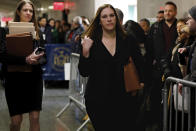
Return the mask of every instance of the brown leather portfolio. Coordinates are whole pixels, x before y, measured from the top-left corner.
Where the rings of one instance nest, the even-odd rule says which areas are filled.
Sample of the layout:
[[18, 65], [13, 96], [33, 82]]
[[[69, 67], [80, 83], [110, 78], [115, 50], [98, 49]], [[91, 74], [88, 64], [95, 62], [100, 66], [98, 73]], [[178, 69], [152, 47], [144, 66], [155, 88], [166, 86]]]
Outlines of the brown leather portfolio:
[[7, 71], [10, 72], [32, 72], [32, 66], [30, 65], [7, 65]]
[[6, 35], [6, 45], [7, 53], [11, 55], [18, 56], [26, 56], [30, 55], [33, 51], [33, 39], [31, 34], [29, 33], [20, 33], [18, 34], [10, 34]]
[[[17, 34], [10, 34], [6, 35], [6, 45], [7, 53], [11, 55], [18, 56], [26, 57], [26, 56], [30, 55], [33, 51], [33, 39], [31, 34], [29, 33], [21, 33]], [[7, 65], [7, 68], [8, 72], [31, 72], [32, 70], [32, 69], [31, 65]]]
[[129, 57], [129, 62], [128, 64], [124, 66], [124, 74], [125, 88], [127, 92], [130, 92], [135, 91], [139, 89], [141, 89], [141, 88], [138, 75], [135, 65], [131, 57]]

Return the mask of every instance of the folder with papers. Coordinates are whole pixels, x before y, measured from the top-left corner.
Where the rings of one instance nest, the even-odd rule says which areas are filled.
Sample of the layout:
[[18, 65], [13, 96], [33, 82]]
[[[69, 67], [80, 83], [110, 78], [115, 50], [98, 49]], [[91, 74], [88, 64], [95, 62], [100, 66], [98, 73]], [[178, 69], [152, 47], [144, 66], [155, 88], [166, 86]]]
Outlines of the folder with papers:
[[35, 28], [32, 22], [9, 22], [8, 26], [9, 28], [9, 34], [14, 34], [21, 33], [30, 32], [35, 40], [36, 36]]
[[[31, 34], [29, 33], [20, 33], [18, 34], [10, 34], [6, 35], [6, 44], [7, 54], [15, 56], [18, 56], [25, 57], [29, 55], [33, 52], [33, 39]], [[31, 65], [7, 65], [7, 68], [8, 72], [31, 72], [32, 70], [32, 69]]]
[[[34, 39], [36, 38], [36, 34], [34, 24], [31, 22], [9, 22], [8, 26], [9, 28], [9, 33], [10, 34], [6, 35], [6, 44], [7, 54], [15, 56], [18, 56], [25, 57], [29, 55], [33, 52], [33, 37]], [[25, 64], [27, 65], [9, 65], [7, 66], [8, 72], [30, 72], [32, 71], [32, 67], [33, 66]]]

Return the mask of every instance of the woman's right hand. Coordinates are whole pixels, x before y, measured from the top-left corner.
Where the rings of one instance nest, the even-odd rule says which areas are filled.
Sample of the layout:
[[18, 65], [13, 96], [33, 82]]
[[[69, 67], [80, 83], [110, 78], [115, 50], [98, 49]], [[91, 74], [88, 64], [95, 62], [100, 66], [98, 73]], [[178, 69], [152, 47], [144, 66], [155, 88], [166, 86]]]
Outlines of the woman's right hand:
[[40, 58], [41, 57], [44, 55], [44, 52], [39, 53], [41, 54], [37, 54], [35, 53], [36, 49], [33, 53], [26, 57], [26, 63], [31, 65], [35, 65], [40, 63], [38, 61]]
[[186, 48], [179, 48], [178, 51], [181, 55], [183, 53], [186, 52]]
[[182, 89], [183, 85], [179, 83], [178, 86], [178, 90], [181, 95], [182, 95]]
[[90, 48], [91, 48], [93, 44], [93, 40], [86, 36], [82, 39], [81, 45], [82, 43], [83, 51], [82, 52], [84, 57], [88, 58], [90, 54]]

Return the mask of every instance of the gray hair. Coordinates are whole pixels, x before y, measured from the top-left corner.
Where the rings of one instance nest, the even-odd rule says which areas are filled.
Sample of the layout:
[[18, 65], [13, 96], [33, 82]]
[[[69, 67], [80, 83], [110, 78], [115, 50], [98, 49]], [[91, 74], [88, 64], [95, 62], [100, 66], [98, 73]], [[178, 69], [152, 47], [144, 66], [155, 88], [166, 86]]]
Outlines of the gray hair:
[[120, 9], [116, 8], [115, 9], [120, 21], [123, 21], [124, 14], [123, 13]]
[[74, 22], [79, 25], [82, 25], [82, 18], [80, 16], [76, 16], [73, 18], [73, 22]]

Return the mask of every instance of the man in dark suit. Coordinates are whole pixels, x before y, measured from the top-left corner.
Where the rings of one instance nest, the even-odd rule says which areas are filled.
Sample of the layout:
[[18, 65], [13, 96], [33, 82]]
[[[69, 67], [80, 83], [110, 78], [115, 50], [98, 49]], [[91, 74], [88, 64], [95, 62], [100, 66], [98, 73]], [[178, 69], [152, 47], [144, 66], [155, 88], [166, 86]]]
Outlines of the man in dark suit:
[[175, 43], [177, 36], [177, 32], [176, 25], [177, 21], [176, 17], [177, 13], [177, 8], [176, 4], [170, 1], [165, 3], [164, 12], [164, 17], [165, 19], [159, 22], [154, 23], [151, 27], [149, 34], [151, 40], [153, 44], [153, 54], [154, 52], [153, 59], [153, 88], [151, 94], [151, 104], [152, 110], [151, 108], [152, 116], [152, 123], [157, 123], [159, 126], [161, 131], [162, 117], [161, 94], [161, 90], [163, 86], [163, 80], [167, 78], [167, 77], [171, 75], [170, 63], [171, 55], [172, 50], [175, 45]]

